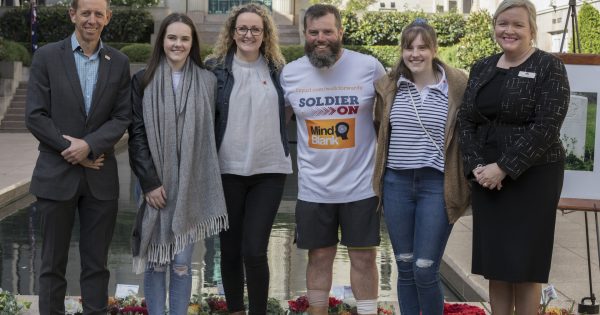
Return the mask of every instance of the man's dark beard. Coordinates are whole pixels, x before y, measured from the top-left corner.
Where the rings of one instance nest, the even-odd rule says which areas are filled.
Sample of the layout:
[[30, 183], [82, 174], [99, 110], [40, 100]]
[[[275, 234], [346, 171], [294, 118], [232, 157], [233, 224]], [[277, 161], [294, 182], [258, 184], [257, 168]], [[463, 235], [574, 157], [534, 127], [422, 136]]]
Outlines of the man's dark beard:
[[317, 44], [311, 44], [306, 41], [304, 49], [306, 55], [313, 66], [319, 68], [327, 68], [332, 66], [336, 61], [342, 46], [340, 41], [337, 41], [328, 43], [331, 51], [332, 52], [320, 54], [315, 52]]

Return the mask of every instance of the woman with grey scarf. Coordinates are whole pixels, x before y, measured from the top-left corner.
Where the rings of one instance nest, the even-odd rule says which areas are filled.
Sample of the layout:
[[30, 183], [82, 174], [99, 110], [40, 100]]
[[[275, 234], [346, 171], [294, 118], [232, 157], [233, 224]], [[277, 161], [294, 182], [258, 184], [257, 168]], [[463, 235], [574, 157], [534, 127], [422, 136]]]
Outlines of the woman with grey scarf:
[[144, 199], [138, 213], [133, 233], [133, 254], [134, 270], [138, 273], [144, 272], [144, 293], [150, 315], [164, 314], [166, 305], [166, 274], [169, 269], [169, 314], [174, 315], [186, 314], [191, 292], [191, 262], [194, 243], [227, 228], [228, 222], [214, 137], [213, 112], [216, 83], [216, 77], [204, 68], [200, 58], [199, 40], [192, 20], [184, 14], [174, 13], [163, 19], [148, 67], [135, 75], [132, 82], [133, 122], [129, 130], [130, 164], [140, 182], [144, 195]]

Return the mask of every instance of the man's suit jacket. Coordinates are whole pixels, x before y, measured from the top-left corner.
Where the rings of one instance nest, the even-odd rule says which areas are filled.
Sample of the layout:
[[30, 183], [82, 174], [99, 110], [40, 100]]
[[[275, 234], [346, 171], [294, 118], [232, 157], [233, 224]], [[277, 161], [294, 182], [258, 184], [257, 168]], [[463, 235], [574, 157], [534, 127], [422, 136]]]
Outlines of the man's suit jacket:
[[[37, 50], [32, 61], [28, 86], [26, 109], [26, 123], [29, 130], [39, 141], [39, 156], [32, 177], [30, 192], [38, 197], [55, 200], [67, 200], [73, 198], [80, 185], [80, 180], [85, 179], [93, 196], [100, 200], [112, 200], [118, 198], [119, 189], [117, 167], [114, 151], [114, 146], [123, 135], [131, 120], [130, 85], [129, 63], [127, 57], [115, 49], [106, 46], [100, 51], [97, 83], [93, 92], [90, 113], [86, 115], [83, 95], [75, 63], [70, 37], [64, 40], [46, 45]], [[91, 150], [89, 158], [95, 159], [104, 154], [104, 166], [97, 171], [77, 165], [71, 165], [61, 156], [61, 152], [69, 147], [71, 143], [61, 136], [65, 135], [86, 140]]]

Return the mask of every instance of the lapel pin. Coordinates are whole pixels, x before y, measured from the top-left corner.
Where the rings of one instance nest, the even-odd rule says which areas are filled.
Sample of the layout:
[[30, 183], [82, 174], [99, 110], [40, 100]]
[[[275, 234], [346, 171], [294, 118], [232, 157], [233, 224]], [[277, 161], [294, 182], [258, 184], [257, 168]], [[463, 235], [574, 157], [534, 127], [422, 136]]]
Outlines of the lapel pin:
[[106, 55], [104, 55], [104, 56], [106, 60], [110, 60], [111, 59], [110, 56]]

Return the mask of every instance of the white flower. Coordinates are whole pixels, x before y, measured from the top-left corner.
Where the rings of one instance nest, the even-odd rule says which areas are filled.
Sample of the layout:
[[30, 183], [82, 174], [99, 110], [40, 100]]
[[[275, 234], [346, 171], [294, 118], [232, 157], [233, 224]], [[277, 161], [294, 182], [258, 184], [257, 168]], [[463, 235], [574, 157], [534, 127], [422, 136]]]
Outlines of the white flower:
[[65, 305], [65, 314], [68, 315], [72, 315], [83, 312], [82, 306], [77, 299], [73, 298], [66, 298], [64, 303]]

